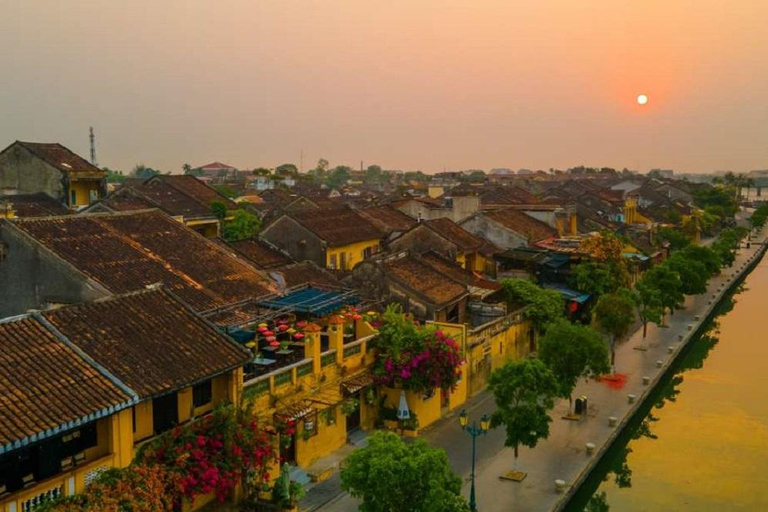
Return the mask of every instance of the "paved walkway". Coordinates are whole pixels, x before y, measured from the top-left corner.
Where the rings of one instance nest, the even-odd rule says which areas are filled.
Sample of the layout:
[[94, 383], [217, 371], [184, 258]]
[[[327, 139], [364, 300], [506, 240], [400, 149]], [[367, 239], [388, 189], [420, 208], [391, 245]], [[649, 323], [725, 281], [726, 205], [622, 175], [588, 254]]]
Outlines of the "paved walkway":
[[[503, 429], [497, 429], [478, 439], [478, 470], [477, 483], [478, 509], [483, 512], [505, 512], [509, 510], [539, 512], [560, 509], [581, 480], [585, 478], [602, 453], [640, 405], [644, 397], [661, 377], [679, 350], [703, 321], [733, 280], [732, 274], [749, 263], [761, 247], [754, 243], [751, 248], [740, 250], [735, 265], [710, 281], [707, 293], [686, 299], [685, 309], [667, 317], [668, 328], [649, 325], [647, 339], [642, 341], [642, 328], [637, 331], [617, 349], [616, 364], [618, 373], [626, 375], [627, 381], [621, 389], [610, 387], [606, 382], [580, 381], [573, 395], [587, 395], [589, 399], [588, 416], [580, 421], [561, 420], [568, 409], [568, 401], [558, 401], [555, 407], [549, 437], [532, 450], [520, 448], [519, 468], [529, 474], [522, 484], [499, 480], [498, 476], [512, 468], [512, 450], [504, 447]], [[458, 426], [455, 415], [443, 419], [422, 435], [430, 444], [446, 448], [454, 472], [467, 477], [470, 470], [471, 443], [469, 438]], [[312, 491], [302, 503], [302, 510], [350, 512], [357, 510], [358, 501], [339, 491], [334, 498], [328, 501], [334, 489], [324, 488], [323, 505], [313, 498]], [[466, 407], [473, 419], [494, 410], [493, 398], [487, 393], [482, 393], [470, 400]], [[556, 493], [555, 479], [566, 481], [566, 493]], [[597, 448], [591, 456], [586, 454], [585, 443], [594, 443]], [[618, 426], [610, 427], [607, 420], [612, 416], [618, 418]], [[627, 394], [634, 394], [637, 398], [634, 404], [628, 404]], [[338, 476], [327, 485], [338, 489]], [[646, 351], [634, 350], [640, 343], [648, 346]], [[643, 376], [650, 377], [650, 385], [642, 385]], [[469, 482], [465, 481], [465, 495], [469, 496]], [[759, 235], [761, 240], [765, 240], [765, 231]], [[671, 345], [675, 354], [667, 352]], [[661, 360], [662, 368], [656, 365]]]

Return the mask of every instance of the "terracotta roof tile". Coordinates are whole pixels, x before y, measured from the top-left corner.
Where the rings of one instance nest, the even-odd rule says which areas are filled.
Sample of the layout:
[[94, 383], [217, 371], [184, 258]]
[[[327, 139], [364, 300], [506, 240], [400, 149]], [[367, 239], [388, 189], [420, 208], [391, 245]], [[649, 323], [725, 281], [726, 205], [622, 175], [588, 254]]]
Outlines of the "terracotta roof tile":
[[529, 243], [534, 243], [550, 237], [557, 236], [557, 230], [545, 223], [532, 217], [521, 211], [514, 209], [505, 209], [486, 212], [483, 215], [512, 231], [524, 235], [528, 238]]
[[114, 294], [140, 290], [151, 284], [162, 283], [198, 311], [202, 311], [234, 302], [267, 294], [274, 290], [274, 283], [251, 266], [229, 254], [226, 250], [201, 236], [156, 209], [148, 211], [116, 214], [96, 214], [20, 220], [13, 224], [89, 277], [102, 285]]
[[228, 243], [239, 254], [247, 259], [256, 266], [261, 269], [270, 269], [292, 263], [293, 261], [290, 257], [282, 252], [278, 249], [262, 239], [254, 238], [252, 239]]
[[0, 204], [9, 203], [16, 216], [21, 218], [26, 217], [38, 217], [70, 214], [69, 210], [60, 202], [44, 193], [31, 194], [0, 196]]
[[0, 447], [81, 419], [109, 407], [129, 406], [132, 397], [84, 360], [71, 348], [33, 317], [25, 317], [21, 319], [0, 323]]
[[387, 233], [398, 232], [403, 232], [408, 230], [415, 225], [416, 221], [411, 217], [401, 211], [394, 208], [388, 205], [383, 205], [362, 209], [357, 212], [366, 219], [383, 232]]
[[56, 309], [42, 313], [63, 335], [143, 398], [182, 388], [240, 366], [249, 359], [247, 352], [195, 314], [164, 290], [158, 289], [130, 294], [104, 300]]
[[292, 287], [307, 284], [311, 284], [323, 286], [340, 287], [341, 285], [340, 281], [328, 271], [317, 266], [314, 262], [308, 261], [290, 264], [274, 270], [280, 272], [283, 276], [287, 287]]
[[377, 227], [354, 211], [348, 208], [313, 210], [292, 213], [288, 215], [332, 247], [337, 247], [359, 242], [380, 239], [384, 235]]
[[[170, 215], [175, 216], [181, 215], [187, 217], [213, 217], [212, 206], [214, 202], [224, 203], [228, 209], [236, 209], [238, 205], [192, 175], [158, 175], [142, 182], [123, 186], [112, 196], [124, 196], [128, 194], [132, 195], [137, 206], [146, 207], [141, 205], [141, 200], [160, 208]], [[118, 199], [117, 207], [112, 208], [119, 211], [134, 209], [130, 202]], [[104, 204], [111, 208], [112, 198], [105, 199]]]
[[485, 246], [485, 242], [482, 238], [478, 237], [467, 231], [457, 224], [449, 219], [444, 218], [429, 220], [422, 223], [427, 226], [439, 235], [449, 241], [453, 243], [463, 252], [473, 252], [478, 251]]
[[65, 173], [96, 173], [106, 176], [106, 173], [86, 160], [65, 147], [58, 143], [38, 143], [17, 141], [17, 143], [53, 167]]
[[405, 256], [384, 261], [383, 266], [387, 274], [391, 278], [423, 296], [435, 305], [441, 305], [449, 303], [458, 299], [467, 293], [466, 287], [456, 282], [427, 264], [411, 256]]
[[502, 288], [499, 282], [490, 281], [481, 277], [475, 273], [462, 268], [454, 262], [450, 261], [431, 251], [421, 255], [422, 260], [437, 271], [460, 283], [478, 288], [496, 291]]

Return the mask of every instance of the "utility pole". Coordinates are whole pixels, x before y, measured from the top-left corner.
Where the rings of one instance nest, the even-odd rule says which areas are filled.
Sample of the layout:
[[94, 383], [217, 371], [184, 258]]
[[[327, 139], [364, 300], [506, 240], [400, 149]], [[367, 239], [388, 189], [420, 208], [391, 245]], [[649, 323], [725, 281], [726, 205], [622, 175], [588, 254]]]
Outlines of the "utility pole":
[[95, 138], [94, 130], [92, 126], [89, 128], [90, 150], [90, 156], [91, 162], [94, 166], [98, 166], [96, 157]]

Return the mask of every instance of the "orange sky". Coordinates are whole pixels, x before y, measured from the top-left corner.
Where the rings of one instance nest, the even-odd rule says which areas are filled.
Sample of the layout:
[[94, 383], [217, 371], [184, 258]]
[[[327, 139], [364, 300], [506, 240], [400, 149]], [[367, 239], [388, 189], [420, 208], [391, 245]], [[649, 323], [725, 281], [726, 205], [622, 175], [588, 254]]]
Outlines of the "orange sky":
[[[177, 172], [185, 161], [197, 166], [216, 159], [246, 168], [298, 161], [303, 148], [306, 169], [322, 157], [335, 164], [379, 163], [386, 168], [420, 169], [427, 172], [449, 169], [506, 167], [561, 168], [579, 164], [637, 168], [665, 167], [684, 172], [768, 168], [768, 4], [762, 0], [534, 0], [516, 1], [390, 0], [380, 3], [364, 0], [132, 1], [128, 2], [26, 0], [5, 2], [0, 12], [0, 147], [17, 139], [61, 142], [86, 155], [88, 125], [96, 127], [100, 164], [128, 170], [137, 162]], [[650, 95], [650, 103], [641, 109], [633, 101], [641, 91]]]

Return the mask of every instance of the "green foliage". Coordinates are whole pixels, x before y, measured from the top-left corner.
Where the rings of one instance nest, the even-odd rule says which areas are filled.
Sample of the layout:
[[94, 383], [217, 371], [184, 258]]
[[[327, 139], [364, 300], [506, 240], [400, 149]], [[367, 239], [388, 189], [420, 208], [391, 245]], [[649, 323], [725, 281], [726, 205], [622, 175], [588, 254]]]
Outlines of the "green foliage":
[[691, 240], [684, 234], [677, 229], [663, 228], [658, 228], [657, 239], [662, 243], [667, 242], [671, 251], [674, 251], [682, 249], [690, 244]]
[[392, 303], [383, 314], [383, 322], [379, 330], [379, 334], [370, 345], [377, 350], [373, 373], [379, 384], [417, 391], [426, 392], [436, 388], [447, 389], [454, 388], [460, 377], [461, 350], [457, 343], [441, 331], [431, 327], [421, 327], [404, 315], [400, 306]]
[[570, 399], [573, 391], [579, 378], [607, 373], [609, 369], [607, 347], [599, 333], [590, 327], [571, 323], [561, 318], [549, 326], [546, 333], [539, 342], [538, 355], [556, 377], [558, 396]]
[[272, 489], [274, 502], [282, 508], [286, 509], [294, 507], [305, 494], [303, 487], [298, 482], [290, 480], [290, 467], [286, 462], [280, 469], [280, 473], [278, 477], [275, 481]]
[[280, 165], [275, 168], [275, 174], [294, 177], [299, 174], [299, 170], [295, 164], [290, 163], [286, 163]]
[[678, 274], [667, 266], [663, 265], [659, 265], [652, 268], [645, 273], [640, 281], [647, 289], [655, 291], [658, 295], [663, 311], [668, 310], [671, 312], [683, 305], [684, 299], [684, 295], [682, 291], [683, 285]]
[[220, 220], [225, 220], [228, 211], [226, 205], [223, 201], [215, 201], [211, 203], [211, 210], [214, 215]]
[[259, 231], [261, 227], [261, 220], [255, 215], [243, 209], [238, 209], [235, 213], [233, 219], [225, 224], [223, 230], [223, 238], [227, 241], [231, 242], [249, 239], [254, 237]]
[[694, 191], [693, 193], [695, 205], [709, 213], [724, 219], [728, 219], [733, 218], [738, 210], [738, 191], [734, 185], [729, 183], [725, 186], [703, 187]]
[[154, 176], [160, 174], [160, 171], [153, 169], [142, 164], [137, 164], [132, 170], [130, 175], [133, 177], [146, 179]]
[[720, 271], [721, 265], [721, 261], [716, 252], [709, 247], [698, 245], [689, 245], [682, 250], [679, 254], [688, 259], [702, 263], [707, 270], [708, 278], [717, 275]]
[[211, 187], [223, 196], [231, 199], [237, 197], [237, 192], [233, 189], [226, 185], [220, 184], [218, 185], [211, 185]]
[[597, 493], [592, 496], [585, 507], [584, 512], [609, 512], [610, 507], [607, 501], [607, 497], [605, 491]]
[[600, 262], [593, 260], [586, 260], [573, 267], [573, 272], [571, 276], [571, 285], [581, 292], [596, 296], [614, 292], [629, 282], [629, 274], [626, 264], [620, 264], [614, 261]]
[[632, 295], [630, 291], [626, 289], [621, 289], [614, 293], [603, 295], [598, 301], [593, 312], [594, 320], [595, 324], [604, 332], [609, 336], [611, 352], [611, 364], [615, 365], [615, 350], [617, 341], [628, 333], [629, 329], [634, 322], [635, 318], [635, 303]]
[[347, 166], [338, 166], [331, 170], [326, 181], [327, 185], [333, 188], [337, 188], [342, 187], [348, 183], [346, 182], [350, 179], [352, 169]]
[[749, 222], [752, 228], [758, 229], [762, 229], [765, 225], [768, 220], [768, 204], [764, 203], [757, 207], [749, 219]]
[[528, 306], [523, 315], [532, 321], [539, 332], [544, 332], [548, 324], [564, 316], [565, 301], [557, 291], [544, 289], [530, 281], [521, 279], [506, 279], [501, 281], [508, 302], [516, 302]]
[[647, 326], [649, 322], [659, 325], [663, 317], [663, 309], [660, 292], [651, 286], [644, 280], [642, 279], [635, 284], [635, 306], [639, 317], [643, 325], [643, 339], [647, 334]]
[[687, 257], [681, 252], [675, 253], [662, 264], [668, 267], [679, 275], [681, 283], [681, 290], [684, 295], [696, 295], [706, 292], [706, 287], [710, 274], [705, 264], [693, 259]]
[[736, 252], [741, 239], [745, 237], [748, 233], [748, 229], [741, 227], [724, 229], [721, 233], [716, 241], [712, 244], [712, 248], [721, 260], [722, 266], [731, 266], [735, 260]]
[[549, 424], [552, 420], [547, 412], [554, 406], [554, 399], [558, 394], [558, 383], [552, 371], [539, 359], [524, 359], [517, 361], [509, 361], [492, 373], [489, 379], [488, 387], [494, 396], [497, 408], [491, 418], [491, 426], [495, 428], [504, 425], [506, 433], [505, 446], [513, 447], [517, 459], [519, 445], [534, 448], [540, 439], [546, 439], [549, 435]]
[[107, 174], [106, 178], [108, 183], [120, 183], [124, 182], [127, 178], [122, 171], [113, 170], [107, 167], [103, 167], [102, 170], [106, 172]]
[[341, 474], [342, 488], [363, 501], [358, 509], [363, 512], [468, 512], [469, 508], [461, 493], [462, 480], [452, 473], [445, 450], [431, 447], [421, 439], [407, 445], [395, 433], [379, 431], [368, 437], [368, 445], [351, 453]]

